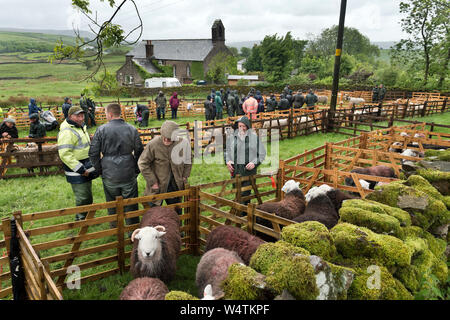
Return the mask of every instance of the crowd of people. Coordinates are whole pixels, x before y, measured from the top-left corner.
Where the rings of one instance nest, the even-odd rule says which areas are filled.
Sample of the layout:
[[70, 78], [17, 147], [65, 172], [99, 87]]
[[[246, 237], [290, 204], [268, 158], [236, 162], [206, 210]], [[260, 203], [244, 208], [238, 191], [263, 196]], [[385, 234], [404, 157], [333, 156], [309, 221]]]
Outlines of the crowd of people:
[[[108, 122], [98, 127], [91, 141], [85, 122], [85, 112], [80, 106], [72, 106], [68, 111], [68, 116], [61, 125], [57, 140], [59, 157], [63, 163], [66, 179], [71, 186], [75, 199], [76, 206], [92, 204], [93, 200], [92, 191], [92, 180], [101, 177], [106, 201], [114, 201], [118, 195], [125, 199], [138, 197], [137, 177], [141, 173], [147, 184], [143, 195], [152, 195], [183, 190], [188, 181], [192, 166], [192, 155], [190, 143], [187, 139], [182, 139], [178, 133], [179, 126], [175, 121], [167, 120], [161, 125], [161, 135], [156, 137], [144, 146], [135, 127], [125, 122], [121, 117], [121, 108], [119, 104], [109, 104], [106, 108], [106, 117]], [[224, 159], [231, 176], [238, 174], [245, 176], [256, 174], [257, 167], [264, 161], [266, 153], [264, 146], [257, 135], [251, 129], [250, 121], [245, 115], [235, 121], [233, 134], [227, 136], [228, 141]], [[166, 200], [167, 204], [181, 203], [181, 196]], [[76, 221], [86, 219], [87, 212], [76, 214]], [[124, 208], [125, 212], [138, 210], [137, 205], [131, 205]], [[139, 223], [137, 218], [126, 219], [127, 224]], [[162, 205], [162, 201], [149, 202], [150, 206]], [[114, 209], [108, 209], [108, 214], [115, 214]], [[246, 196], [250, 192], [246, 191], [241, 196]], [[177, 208], [178, 213], [181, 214], [181, 209]]]
[[260, 91], [252, 88], [247, 95], [241, 94], [240, 96], [236, 90], [222, 89], [216, 92], [213, 88], [204, 102], [205, 116], [205, 121], [223, 119], [223, 111], [225, 108], [229, 117], [245, 115], [250, 119], [254, 119], [257, 113], [266, 112], [271, 112], [277, 110], [287, 110], [291, 108], [299, 109], [305, 105], [309, 109], [313, 109], [317, 102], [318, 98], [313, 89], [309, 90], [308, 94], [304, 95], [301, 89], [294, 93], [287, 85], [283, 90], [278, 101], [273, 91], [265, 100]]

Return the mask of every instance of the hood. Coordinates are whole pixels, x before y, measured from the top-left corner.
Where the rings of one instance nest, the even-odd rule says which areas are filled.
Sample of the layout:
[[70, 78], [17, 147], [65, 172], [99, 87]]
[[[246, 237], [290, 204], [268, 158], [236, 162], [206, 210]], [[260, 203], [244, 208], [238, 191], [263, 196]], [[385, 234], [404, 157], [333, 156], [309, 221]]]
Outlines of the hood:
[[177, 98], [177, 92], [174, 92], [173, 95], [174, 98]]
[[32, 105], [36, 105], [36, 100], [33, 98], [30, 99], [30, 104]]
[[238, 123], [240, 122], [244, 123], [247, 127], [249, 130], [251, 127], [250, 122], [247, 116], [242, 116], [242, 117], [236, 120], [233, 127], [235, 131], [236, 130], [238, 129]]
[[179, 129], [179, 125], [173, 121], [166, 121], [162, 124], [161, 129], [161, 135], [166, 138], [171, 139], [172, 135], [172, 134], [175, 130]]
[[163, 96], [165, 94], [161, 91], [159, 91], [159, 96]]
[[34, 113], [30, 115], [29, 118], [30, 119], [34, 119], [39, 120], [39, 115], [36, 113]]
[[216, 91], [216, 95], [219, 96], [221, 96], [221, 92], [220, 91]]

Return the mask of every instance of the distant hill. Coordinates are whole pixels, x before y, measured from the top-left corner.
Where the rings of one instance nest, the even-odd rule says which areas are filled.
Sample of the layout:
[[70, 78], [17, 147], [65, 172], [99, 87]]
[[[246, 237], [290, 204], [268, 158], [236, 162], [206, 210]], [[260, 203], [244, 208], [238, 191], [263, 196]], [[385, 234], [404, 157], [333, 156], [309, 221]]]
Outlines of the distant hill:
[[240, 51], [241, 48], [243, 47], [252, 48], [254, 44], [258, 44], [262, 41], [260, 40], [256, 40], [258, 41], [251, 41], [233, 42], [226, 42], [226, 45], [229, 47], [235, 47]]
[[394, 41], [382, 41], [380, 42], [370, 42], [373, 44], [378, 46], [382, 49], [389, 49], [397, 43]]
[[[72, 37], [76, 37], [76, 36], [73, 30], [60, 30], [38, 29], [31, 29], [9, 28], [4, 28], [0, 27], [0, 31], [10, 32], [25, 33], [36, 33], [54, 35], [58, 35]], [[80, 31], [80, 34], [82, 37], [91, 39], [94, 38], [94, 34], [88, 31]]]
[[27, 32], [23, 30], [19, 32], [17, 31], [12, 31], [0, 30], [0, 53], [27, 52], [52, 52], [57, 42], [61, 40], [67, 45], [76, 45], [76, 37], [70, 35], [53, 34], [33, 32]]

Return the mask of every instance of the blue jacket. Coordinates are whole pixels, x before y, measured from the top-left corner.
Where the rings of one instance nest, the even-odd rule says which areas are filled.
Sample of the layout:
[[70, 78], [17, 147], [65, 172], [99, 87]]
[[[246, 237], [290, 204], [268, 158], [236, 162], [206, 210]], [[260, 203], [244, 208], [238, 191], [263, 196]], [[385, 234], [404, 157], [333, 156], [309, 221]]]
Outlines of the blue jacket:
[[38, 113], [43, 110], [37, 106], [36, 101], [33, 97], [32, 99], [31, 97], [30, 102], [28, 106], [29, 108], [29, 115], [33, 114], [34, 113]]

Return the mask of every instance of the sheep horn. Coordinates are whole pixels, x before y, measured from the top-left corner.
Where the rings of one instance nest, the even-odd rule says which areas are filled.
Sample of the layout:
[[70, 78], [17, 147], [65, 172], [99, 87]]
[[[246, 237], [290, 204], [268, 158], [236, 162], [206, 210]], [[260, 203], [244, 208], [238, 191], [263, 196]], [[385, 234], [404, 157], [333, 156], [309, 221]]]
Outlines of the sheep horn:
[[157, 231], [161, 232], [165, 232], [165, 227], [160, 225], [159, 225], [155, 227], [154, 227]]
[[135, 235], [140, 232], [141, 229], [139, 228], [137, 229], [135, 229], [132, 234], [131, 237], [131, 241], [134, 242]]

